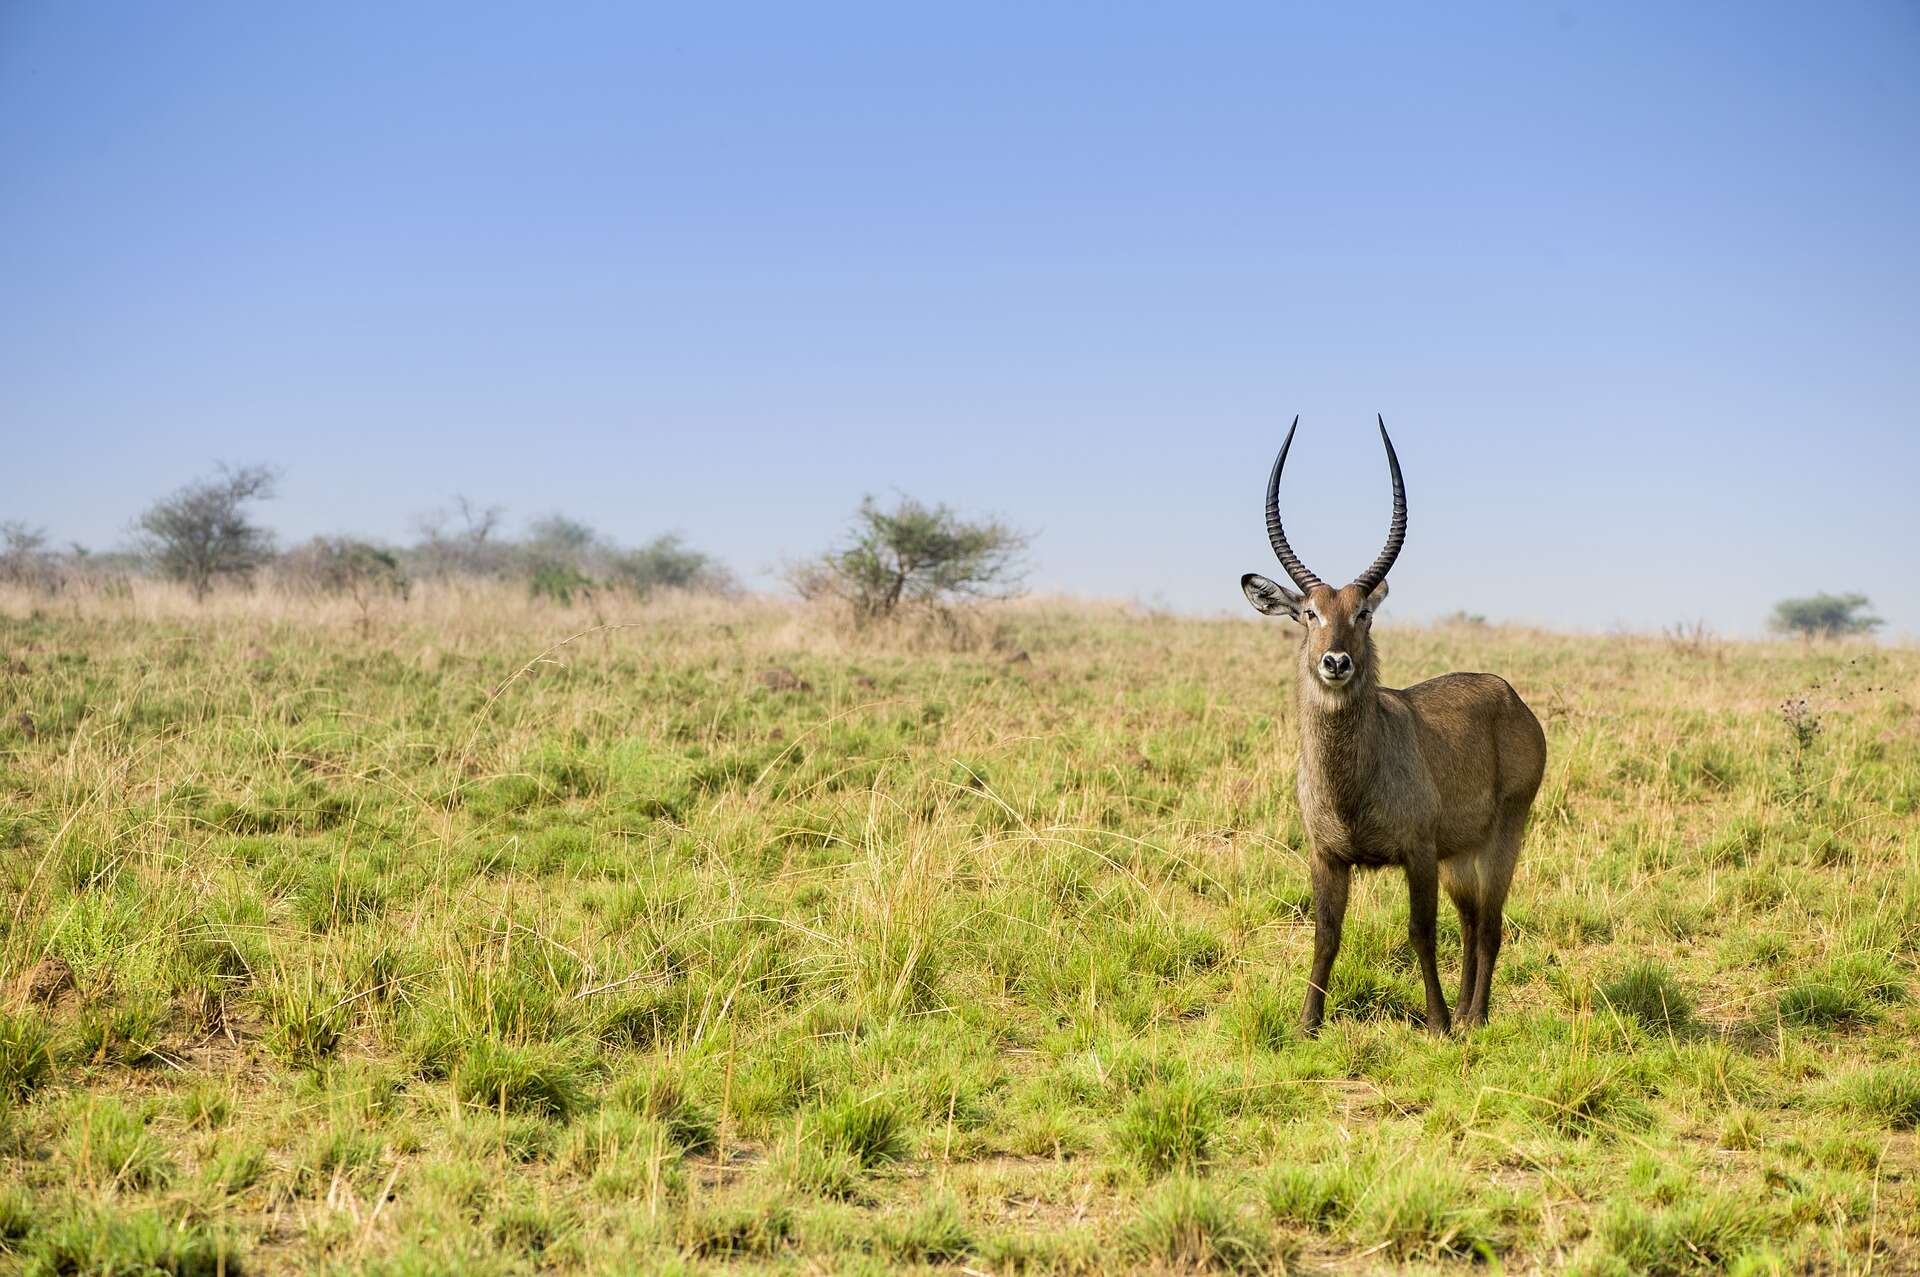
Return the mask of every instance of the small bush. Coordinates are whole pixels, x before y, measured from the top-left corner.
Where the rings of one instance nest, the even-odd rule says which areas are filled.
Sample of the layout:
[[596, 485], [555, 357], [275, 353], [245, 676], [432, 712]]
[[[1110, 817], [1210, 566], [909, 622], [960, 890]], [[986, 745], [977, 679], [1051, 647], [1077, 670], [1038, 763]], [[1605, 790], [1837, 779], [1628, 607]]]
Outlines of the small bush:
[[931, 506], [903, 497], [892, 510], [884, 510], [869, 496], [859, 507], [848, 545], [788, 569], [788, 580], [804, 599], [834, 599], [847, 605], [858, 622], [882, 620], [903, 606], [937, 606], [956, 598], [1008, 594], [1018, 585], [1020, 556], [1030, 537], [997, 520], [967, 521], [946, 506]]

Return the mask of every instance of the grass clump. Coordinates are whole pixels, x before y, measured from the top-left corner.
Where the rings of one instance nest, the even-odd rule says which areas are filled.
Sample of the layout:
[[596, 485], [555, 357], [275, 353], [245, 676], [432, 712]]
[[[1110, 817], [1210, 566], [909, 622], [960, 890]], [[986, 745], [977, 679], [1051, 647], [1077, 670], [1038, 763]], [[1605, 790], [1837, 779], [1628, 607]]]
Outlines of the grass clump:
[[1774, 1227], [1773, 1213], [1765, 1203], [1715, 1193], [1664, 1208], [1651, 1209], [1638, 1203], [1619, 1202], [1605, 1216], [1599, 1230], [1600, 1257], [1589, 1269], [1597, 1274], [1645, 1275], [1649, 1277], [1678, 1277], [1726, 1270], [1766, 1243]]
[[677, 1240], [691, 1254], [703, 1258], [771, 1257], [782, 1251], [793, 1238], [795, 1217], [791, 1206], [779, 1195], [764, 1194], [736, 1196], [689, 1210], [677, 1227]]
[[1223, 1026], [1230, 1040], [1244, 1051], [1278, 1051], [1293, 1042], [1297, 1008], [1270, 985], [1250, 985], [1242, 990], [1227, 1007], [1223, 1019]]
[[625, 1080], [614, 1090], [614, 1102], [640, 1115], [661, 1122], [676, 1145], [688, 1153], [703, 1153], [714, 1146], [718, 1129], [715, 1114], [686, 1095], [683, 1078], [677, 1071], [661, 1066]]
[[1282, 1222], [1323, 1230], [1329, 1229], [1345, 1219], [1351, 1210], [1360, 1190], [1350, 1164], [1341, 1163], [1304, 1163], [1282, 1166], [1269, 1175], [1264, 1188], [1265, 1203], [1274, 1217]]
[[1840, 1083], [1836, 1093], [1842, 1106], [1889, 1128], [1907, 1130], [1920, 1129], [1920, 1067], [1908, 1064], [1886, 1064], [1851, 1076]]
[[1270, 1252], [1268, 1238], [1247, 1216], [1211, 1184], [1182, 1174], [1163, 1182], [1142, 1203], [1123, 1237], [1128, 1256], [1144, 1266], [1166, 1265], [1176, 1270], [1252, 1271], [1260, 1267]]
[[1600, 984], [1598, 992], [1604, 1004], [1617, 1014], [1658, 1035], [1684, 1036], [1695, 1028], [1694, 1003], [1661, 962], [1651, 959], [1635, 963]]
[[22, 1099], [44, 1084], [52, 1074], [53, 1062], [51, 1035], [42, 1021], [36, 1017], [24, 1014], [15, 1014], [0, 1010], [0, 1102]]
[[1645, 1127], [1652, 1115], [1628, 1066], [1616, 1059], [1576, 1056], [1554, 1069], [1536, 1090], [1519, 1095], [1528, 1117], [1545, 1122], [1550, 1128], [1575, 1138], [1606, 1137]]
[[265, 1043], [269, 1051], [288, 1063], [303, 1067], [315, 1067], [334, 1053], [349, 1026], [351, 1015], [348, 999], [309, 975], [287, 979], [267, 989], [264, 1013], [266, 1025]]
[[949, 1195], [943, 1193], [923, 1202], [899, 1219], [887, 1221], [878, 1234], [879, 1247], [889, 1259], [899, 1263], [918, 1264], [961, 1264], [970, 1257], [976, 1240], [958, 1203]]
[[38, 1213], [34, 1199], [23, 1186], [10, 1186], [0, 1189], [0, 1255], [17, 1252], [39, 1224]]
[[80, 1211], [56, 1220], [38, 1232], [27, 1247], [25, 1272], [35, 1277], [84, 1274], [100, 1277], [240, 1277], [246, 1270], [232, 1243], [206, 1222], [170, 1219], [153, 1210], [120, 1215], [102, 1209]]
[[1366, 1192], [1357, 1199], [1350, 1228], [1354, 1241], [1369, 1245], [1383, 1243], [1397, 1258], [1418, 1260], [1467, 1259], [1494, 1260], [1498, 1243], [1493, 1212], [1475, 1199], [1473, 1192], [1458, 1175], [1434, 1164], [1416, 1163], [1398, 1166], [1378, 1165]]
[[1220, 1127], [1217, 1099], [1209, 1089], [1190, 1079], [1184, 1078], [1151, 1085], [1128, 1105], [1113, 1128], [1114, 1140], [1127, 1158], [1150, 1176], [1196, 1170], [1206, 1162]]
[[825, 1151], [845, 1157], [862, 1170], [868, 1170], [899, 1159], [906, 1154], [906, 1121], [904, 1113], [891, 1097], [884, 1095], [859, 1096], [852, 1092], [846, 1092], [815, 1112], [808, 1126], [812, 1139]]
[[1803, 1027], [1849, 1029], [1875, 1022], [1886, 1008], [1907, 998], [1906, 978], [1901, 968], [1884, 953], [1868, 951], [1841, 955], [1784, 989], [1779, 996], [1776, 1013], [1787, 1024]]
[[579, 1108], [586, 1095], [584, 1071], [576, 1054], [563, 1043], [534, 1043], [510, 1044], [486, 1035], [472, 1037], [452, 1072], [458, 1096], [468, 1103], [506, 1113], [532, 1113], [564, 1118]]
[[96, 1189], [157, 1187], [169, 1182], [175, 1169], [162, 1141], [149, 1128], [148, 1115], [112, 1098], [91, 1098], [78, 1105], [67, 1121], [63, 1150], [81, 1180]]

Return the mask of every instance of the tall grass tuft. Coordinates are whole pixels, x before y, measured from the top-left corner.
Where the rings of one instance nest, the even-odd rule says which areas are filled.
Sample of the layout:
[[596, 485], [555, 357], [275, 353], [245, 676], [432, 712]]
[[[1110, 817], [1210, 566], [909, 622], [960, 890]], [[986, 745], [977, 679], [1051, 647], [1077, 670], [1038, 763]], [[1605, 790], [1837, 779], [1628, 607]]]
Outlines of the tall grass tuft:
[[1204, 1181], [1183, 1175], [1166, 1180], [1144, 1199], [1124, 1236], [1127, 1252], [1135, 1262], [1147, 1267], [1167, 1266], [1176, 1271], [1195, 1270], [1253, 1271], [1261, 1267], [1271, 1252], [1266, 1234], [1216, 1188]]
[[1193, 1171], [1206, 1163], [1220, 1126], [1217, 1097], [1210, 1089], [1190, 1079], [1184, 1078], [1151, 1085], [1128, 1105], [1114, 1127], [1115, 1142], [1128, 1158], [1148, 1174], [1156, 1177], [1176, 1171]]

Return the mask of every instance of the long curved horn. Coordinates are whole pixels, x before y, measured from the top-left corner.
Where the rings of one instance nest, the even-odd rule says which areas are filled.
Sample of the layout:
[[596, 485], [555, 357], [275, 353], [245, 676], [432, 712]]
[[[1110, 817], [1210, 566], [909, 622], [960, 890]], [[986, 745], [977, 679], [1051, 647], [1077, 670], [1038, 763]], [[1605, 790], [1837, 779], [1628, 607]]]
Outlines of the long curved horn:
[[1393, 492], [1393, 506], [1389, 534], [1384, 548], [1371, 566], [1353, 582], [1369, 593], [1383, 580], [1395, 561], [1405, 538], [1407, 522], [1407, 508], [1401, 470], [1390, 438], [1384, 425], [1383, 416], [1376, 415], [1389, 462]]
[[1324, 583], [1317, 576], [1309, 571], [1291, 549], [1283, 530], [1278, 508], [1278, 490], [1283, 468], [1299, 419], [1297, 414], [1271, 471], [1267, 489], [1265, 513], [1270, 542], [1279, 561], [1297, 587], [1304, 592]]

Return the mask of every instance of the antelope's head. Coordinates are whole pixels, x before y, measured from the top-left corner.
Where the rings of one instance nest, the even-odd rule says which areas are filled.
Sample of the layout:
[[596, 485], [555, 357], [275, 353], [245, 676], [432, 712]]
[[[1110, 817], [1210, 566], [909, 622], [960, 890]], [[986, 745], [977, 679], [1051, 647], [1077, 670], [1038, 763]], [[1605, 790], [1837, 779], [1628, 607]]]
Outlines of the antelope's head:
[[1407, 518], [1405, 495], [1399, 464], [1382, 418], [1379, 424], [1389, 463], [1393, 492], [1392, 518], [1386, 545], [1372, 565], [1345, 587], [1332, 588], [1305, 567], [1286, 541], [1278, 509], [1278, 489], [1284, 465], [1298, 421], [1297, 415], [1270, 473], [1265, 511], [1270, 543], [1297, 592], [1256, 573], [1242, 576], [1242, 589], [1253, 606], [1265, 615], [1287, 615], [1303, 625], [1302, 668], [1320, 687], [1336, 697], [1373, 684], [1375, 667], [1370, 623], [1388, 593], [1386, 577], [1404, 541]]

